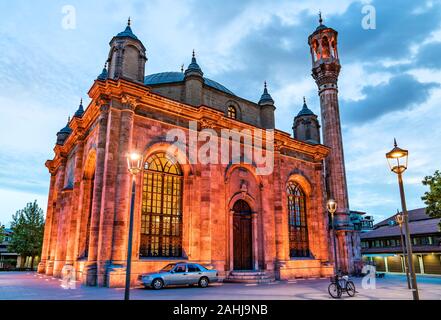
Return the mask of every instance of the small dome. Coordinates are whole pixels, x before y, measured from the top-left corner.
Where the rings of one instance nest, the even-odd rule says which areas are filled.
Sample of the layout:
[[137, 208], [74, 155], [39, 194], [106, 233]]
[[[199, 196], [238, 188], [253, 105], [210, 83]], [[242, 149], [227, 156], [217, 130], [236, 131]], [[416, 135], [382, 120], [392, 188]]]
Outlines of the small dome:
[[302, 108], [298, 114], [297, 114], [296, 118], [302, 116], [315, 116], [315, 115], [308, 107], [306, 103], [306, 100], [304, 96], [304, 103]]
[[82, 100], [81, 98], [80, 104], [76, 112], [75, 111], [74, 117], [80, 118], [82, 117], [84, 113], [84, 109], [82, 104]]
[[69, 134], [73, 131], [72, 130], [69, 125], [70, 120], [69, 118], [68, 122], [65, 127], [60, 130], [57, 134], [63, 133], [68, 134]]
[[258, 103], [259, 105], [266, 104], [274, 104], [274, 101], [271, 96], [268, 92], [267, 88], [267, 84], [265, 81], [264, 86], [264, 91]]
[[203, 73], [201, 69], [196, 60], [195, 56], [195, 52], [193, 51], [192, 59], [191, 62], [188, 67], [186, 71], [185, 70], [185, 75], [187, 75], [194, 72], [200, 74], [200, 76], [203, 76]]
[[101, 73], [97, 78], [97, 80], [103, 81], [107, 80], [108, 76], [107, 65], [107, 61], [106, 64], [105, 64], [103, 69]]
[[126, 29], [122, 32], [121, 32], [116, 35], [117, 38], [128, 37], [133, 39], [138, 40], [138, 39], [134, 34], [132, 31], [131, 26], [131, 21], [129, 17], [128, 22]]

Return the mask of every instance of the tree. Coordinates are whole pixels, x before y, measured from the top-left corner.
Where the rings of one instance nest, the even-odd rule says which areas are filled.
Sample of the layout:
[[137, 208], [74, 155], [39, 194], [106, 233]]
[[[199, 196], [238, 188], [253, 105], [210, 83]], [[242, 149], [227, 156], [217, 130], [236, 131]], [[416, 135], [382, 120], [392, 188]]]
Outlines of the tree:
[[4, 229], [5, 229], [4, 225], [2, 225], [1, 221], [0, 223], [0, 245], [4, 240]]
[[[426, 212], [430, 217], [437, 218], [441, 218], [441, 172], [437, 169], [432, 176], [426, 176], [422, 182], [424, 186], [429, 186], [429, 191], [425, 192], [424, 196], [421, 198], [424, 202], [427, 207]], [[439, 225], [441, 227], [441, 221]]]
[[44, 219], [43, 210], [38, 205], [36, 200], [33, 202], [28, 203], [24, 209], [18, 211], [12, 216], [13, 220], [11, 223], [11, 229], [13, 232], [10, 245], [11, 251], [14, 251], [22, 257], [20, 267], [23, 268], [26, 256], [31, 256], [31, 268], [33, 268], [35, 257], [40, 255], [43, 240], [44, 228]]

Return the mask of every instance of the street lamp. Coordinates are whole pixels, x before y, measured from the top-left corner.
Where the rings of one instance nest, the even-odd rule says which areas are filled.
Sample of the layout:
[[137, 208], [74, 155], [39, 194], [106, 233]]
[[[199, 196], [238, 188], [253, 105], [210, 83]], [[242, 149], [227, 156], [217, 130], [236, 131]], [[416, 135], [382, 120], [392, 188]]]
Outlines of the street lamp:
[[337, 253], [336, 242], [336, 235], [334, 221], [334, 215], [337, 209], [337, 202], [333, 199], [329, 199], [327, 203], [327, 209], [328, 211], [331, 215], [332, 226], [333, 234], [333, 239], [334, 255], [335, 271], [337, 275], [338, 269]]
[[404, 218], [403, 214], [400, 214], [398, 208], [397, 210], [397, 215], [395, 216], [395, 220], [399, 226], [400, 230], [400, 240], [402, 248], [404, 261], [404, 267], [406, 275], [408, 287], [408, 289], [411, 289], [409, 274], [406, 259], [406, 253], [404, 241], [403, 230], [403, 226]]
[[124, 299], [129, 301], [130, 297], [131, 259], [132, 253], [133, 229], [135, 193], [136, 185], [136, 177], [138, 173], [142, 170], [142, 158], [140, 154], [135, 152], [133, 152], [127, 155], [128, 170], [131, 175], [132, 179], [131, 197], [130, 212], [129, 223], [128, 246], [127, 254], [126, 273], [125, 290], [125, 294]]
[[386, 153], [386, 157], [391, 171], [398, 175], [398, 180], [403, 216], [403, 221], [405, 228], [406, 236], [407, 258], [408, 268], [411, 280], [411, 288], [414, 300], [419, 300], [419, 295], [418, 291], [416, 278], [413, 266], [412, 251], [412, 246], [411, 242], [409, 226], [408, 221], [408, 215], [405, 198], [404, 188], [403, 184], [402, 175], [407, 168], [408, 162], [408, 151], [403, 149], [399, 148], [395, 139], [394, 140], [394, 148], [390, 152]]

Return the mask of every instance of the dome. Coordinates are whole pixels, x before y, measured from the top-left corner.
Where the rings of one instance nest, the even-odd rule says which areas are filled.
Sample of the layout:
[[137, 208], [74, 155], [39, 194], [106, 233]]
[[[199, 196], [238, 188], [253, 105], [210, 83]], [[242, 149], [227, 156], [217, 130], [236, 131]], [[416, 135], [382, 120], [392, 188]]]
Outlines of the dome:
[[117, 34], [116, 37], [120, 38], [123, 37], [128, 37], [133, 39], [138, 40], [138, 39], [133, 33], [131, 29], [130, 25], [127, 25], [126, 29], [124, 31]]
[[315, 116], [315, 115], [308, 107], [306, 103], [306, 101], [304, 98], [304, 103], [302, 108], [298, 114], [297, 114], [296, 118], [302, 116]]
[[[163, 72], [149, 75], [145, 77], [144, 84], [148, 86], [151, 85], [155, 85], [171, 83], [179, 83], [184, 81], [185, 74], [181, 72]], [[231, 95], [236, 95], [224, 86], [217, 82], [213, 80], [203, 77], [205, 85]]]
[[264, 86], [264, 91], [258, 103], [259, 105], [266, 104], [274, 104], [274, 101], [269, 93], [268, 94], [267, 85], [265, 81]]

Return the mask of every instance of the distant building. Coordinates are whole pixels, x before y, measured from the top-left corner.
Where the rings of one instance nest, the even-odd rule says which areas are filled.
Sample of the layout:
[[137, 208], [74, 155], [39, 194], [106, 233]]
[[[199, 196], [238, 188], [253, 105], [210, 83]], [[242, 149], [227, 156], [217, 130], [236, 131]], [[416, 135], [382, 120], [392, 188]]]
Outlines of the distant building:
[[5, 269], [16, 268], [18, 261], [19, 257], [17, 253], [10, 252], [9, 245], [10, 247], [10, 242], [12, 238], [13, 231], [10, 229], [6, 228], [5, 230], [4, 228], [4, 237], [3, 242], [0, 243], [0, 269]]
[[[374, 230], [361, 234], [361, 248], [363, 262], [376, 265], [378, 271], [396, 273], [402, 273], [404, 269], [404, 262], [400, 234], [400, 229], [395, 220], [395, 214], [393, 216], [375, 225]], [[413, 245], [413, 262], [416, 273], [421, 274], [430, 274], [441, 275], [441, 233], [439, 227], [440, 218], [432, 218], [426, 214], [425, 208], [421, 208], [409, 211], [409, 223], [412, 243]]]
[[[13, 234], [13, 230], [6, 228], [4, 230], [4, 237], [3, 242], [0, 243], [0, 270], [7, 270], [16, 269], [20, 268], [22, 259], [25, 259], [23, 264], [23, 268], [31, 268], [31, 264], [32, 258], [31, 256], [23, 257], [16, 253], [10, 250], [10, 246]], [[38, 256], [34, 258], [34, 269], [38, 264], [40, 260]]]
[[352, 211], [351, 209], [350, 214], [350, 220], [354, 227], [354, 230], [362, 232], [367, 232], [373, 230], [373, 224], [374, 220], [372, 216], [365, 216], [366, 212], [356, 211]]

